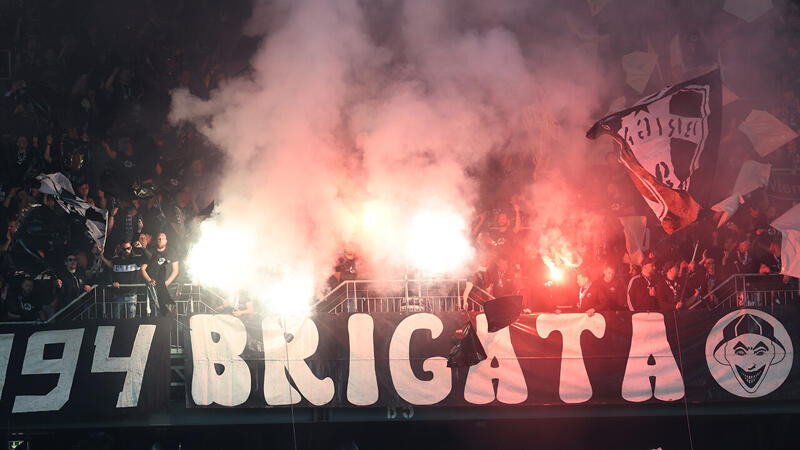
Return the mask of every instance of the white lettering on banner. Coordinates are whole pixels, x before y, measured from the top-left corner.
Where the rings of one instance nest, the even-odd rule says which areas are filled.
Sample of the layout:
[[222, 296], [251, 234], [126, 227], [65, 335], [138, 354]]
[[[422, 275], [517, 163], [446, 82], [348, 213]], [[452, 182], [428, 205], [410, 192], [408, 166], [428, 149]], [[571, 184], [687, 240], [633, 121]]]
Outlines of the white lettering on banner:
[[432, 339], [437, 339], [443, 331], [443, 325], [439, 317], [429, 313], [417, 313], [407, 317], [398, 324], [391, 339], [389, 351], [389, 362], [390, 372], [393, 384], [399, 396], [408, 402], [415, 405], [429, 405], [437, 403], [444, 399], [450, 392], [452, 385], [452, 376], [446, 358], [438, 356], [425, 359], [422, 366], [424, 371], [433, 373], [432, 379], [426, 381], [418, 379], [413, 372], [410, 360], [410, 342], [412, 334], [418, 330], [430, 330]]
[[[642, 402], [648, 400], [654, 396], [658, 399], [664, 401], [673, 401], [684, 397], [684, 383], [671, 349], [667, 339], [665, 323], [663, 315], [659, 313], [636, 313], [631, 316], [632, 329], [631, 346], [622, 385], [622, 396], [625, 400], [633, 402]], [[654, 390], [651, 386], [650, 377], [655, 377]]]
[[350, 354], [347, 390], [347, 399], [352, 404], [361, 406], [374, 404], [378, 400], [379, 394], [377, 382], [374, 353], [374, 321], [370, 315], [360, 313], [351, 315], [348, 321], [348, 330]]
[[[302, 399], [301, 394], [311, 403], [317, 406], [323, 405], [331, 401], [335, 392], [333, 380], [329, 377], [318, 379], [304, 360], [314, 355], [317, 349], [319, 336], [316, 324], [310, 319], [305, 319], [291, 340], [287, 342], [285, 329], [275, 318], [267, 317], [262, 322], [265, 362], [264, 385], [264, 395], [266, 402], [270, 405], [284, 405], [297, 403]], [[300, 393], [292, 387], [286, 375], [293, 380]]]
[[[21, 395], [16, 397], [12, 411], [14, 413], [45, 411], [56, 411], [63, 407], [69, 399], [72, 385], [84, 332], [84, 328], [65, 330], [52, 330], [35, 332], [29, 337], [21, 374], [25, 375], [58, 374], [57, 384], [51, 391], [44, 395]], [[63, 351], [61, 357], [56, 359], [44, 359], [44, 351], [47, 344], [63, 344]]]
[[112, 270], [113, 272], [118, 273], [126, 273], [138, 271], [140, 270], [140, 266], [137, 264], [130, 264], [126, 265], [113, 265]]
[[6, 375], [13, 343], [14, 334], [0, 334], [0, 399], [2, 396]]
[[190, 335], [192, 346], [193, 369], [192, 382], [192, 400], [198, 405], [208, 405], [215, 403], [224, 406], [234, 406], [244, 403], [250, 395], [251, 383], [250, 369], [247, 364], [240, 356], [247, 343], [247, 333], [244, 325], [238, 318], [227, 315], [215, 315], [201, 314], [190, 317]]
[[593, 392], [584, 361], [580, 341], [583, 331], [589, 331], [597, 338], [603, 338], [605, 331], [606, 323], [603, 315], [595, 314], [590, 317], [586, 314], [578, 313], [574, 314], [542, 314], [537, 318], [536, 325], [537, 332], [542, 338], [546, 338], [554, 331], [558, 331], [562, 337], [562, 350], [559, 386], [559, 398], [566, 403], [580, 403], [588, 401], [592, 396]]
[[139, 325], [130, 355], [130, 357], [110, 357], [110, 350], [115, 330], [115, 326], [98, 326], [95, 342], [95, 349], [91, 371], [93, 373], [125, 372], [126, 374], [123, 386], [118, 396], [116, 408], [134, 407], [138, 405], [138, 401], [142, 386], [142, 382], [151, 345], [156, 329], [156, 325]]
[[[464, 399], [468, 402], [475, 404], [488, 404], [496, 399], [502, 403], [509, 404], [516, 404], [525, 401], [528, 395], [526, 382], [520, 365], [511, 343], [509, 327], [506, 327], [494, 333], [488, 333], [487, 319], [484, 313], [476, 317], [477, 335], [486, 352], [487, 358], [476, 365], [470, 367], [465, 386]], [[498, 379], [496, 396], [493, 380]], [[496, 359], [498, 367], [491, 367]]]

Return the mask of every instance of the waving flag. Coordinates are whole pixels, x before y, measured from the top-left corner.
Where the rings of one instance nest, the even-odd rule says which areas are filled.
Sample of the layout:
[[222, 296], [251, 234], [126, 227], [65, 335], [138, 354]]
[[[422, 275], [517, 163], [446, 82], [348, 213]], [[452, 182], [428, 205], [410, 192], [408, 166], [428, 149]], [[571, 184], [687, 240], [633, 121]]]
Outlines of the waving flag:
[[626, 248], [630, 260], [632, 264], [641, 265], [644, 258], [646, 250], [649, 249], [649, 236], [647, 226], [647, 218], [643, 216], [628, 216], [626, 217], [619, 217], [623, 230], [626, 242]]
[[703, 76], [666, 88], [641, 100], [632, 107], [610, 115], [598, 121], [587, 133], [587, 138], [594, 139], [604, 134], [609, 135], [621, 145], [619, 160], [627, 169], [635, 185], [653, 211], [667, 233], [671, 234], [695, 221], [703, 205], [707, 206], [715, 172], [721, 125], [722, 95], [719, 71], [715, 70]]
[[744, 133], [752, 143], [755, 150], [759, 155], [763, 157], [768, 155], [779, 148], [798, 137], [798, 135], [794, 130], [766, 111], [756, 110], [752, 110], [745, 120], [739, 125], [738, 129]]
[[782, 232], [781, 257], [782, 265], [780, 274], [796, 277], [800, 277], [800, 204], [796, 205], [774, 221], [770, 226]]
[[762, 16], [773, 7], [771, 0], [726, 0], [723, 9], [727, 12], [736, 16], [749, 23], [753, 22]]
[[738, 209], [740, 205], [744, 203], [744, 196], [760, 188], [764, 187], [768, 184], [771, 171], [771, 165], [750, 160], [744, 162], [741, 168], [734, 185], [731, 196], [727, 197], [718, 203], [712, 206], [712, 210], [723, 213], [720, 219], [718, 226], [724, 224]]
[[41, 183], [39, 191], [46, 194], [53, 195], [57, 203], [71, 216], [80, 220], [86, 228], [88, 233], [102, 249], [105, 245], [107, 226], [108, 212], [90, 204], [76, 196], [70, 181], [67, 177], [60, 173], [53, 174], [40, 174], [37, 178]]

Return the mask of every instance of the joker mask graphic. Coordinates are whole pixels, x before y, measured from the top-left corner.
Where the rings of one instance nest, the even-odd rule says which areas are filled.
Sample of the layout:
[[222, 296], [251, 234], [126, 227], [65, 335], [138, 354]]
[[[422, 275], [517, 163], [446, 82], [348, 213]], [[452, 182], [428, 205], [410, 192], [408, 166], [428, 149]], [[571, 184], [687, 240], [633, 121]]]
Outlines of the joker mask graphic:
[[743, 397], [759, 397], [765, 395], [778, 387], [786, 377], [791, 366], [791, 358], [786, 357], [792, 350], [788, 336], [780, 323], [768, 314], [755, 310], [741, 310], [730, 314], [718, 322], [710, 334], [707, 344], [707, 361], [712, 374], [721, 386], [730, 392]]

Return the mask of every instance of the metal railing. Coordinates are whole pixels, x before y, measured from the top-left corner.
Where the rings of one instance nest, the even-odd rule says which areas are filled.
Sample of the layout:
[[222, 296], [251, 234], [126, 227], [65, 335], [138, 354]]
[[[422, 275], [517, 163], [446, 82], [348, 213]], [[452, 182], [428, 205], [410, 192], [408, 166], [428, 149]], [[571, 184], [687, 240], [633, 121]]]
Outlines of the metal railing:
[[476, 311], [482, 311], [484, 302], [493, 298], [490, 294], [476, 286], [472, 286], [464, 303], [463, 295], [468, 285], [467, 279], [405, 279], [403, 280], [354, 280], [344, 281], [318, 301], [312, 305], [312, 311], [320, 313], [335, 313], [356, 312], [371, 313], [394, 312], [450, 312], [467, 308]]
[[0, 322], [0, 324], [9, 325], [38, 325], [54, 323], [58, 320], [62, 320], [76, 310], [87, 304], [95, 300], [94, 299], [98, 285], [92, 285], [90, 291], [82, 293], [65, 306], [59, 310], [52, 316], [43, 321], [39, 320], [33, 321], [22, 321]]
[[790, 278], [786, 279], [783, 275], [771, 274], [734, 274], [719, 285], [703, 298], [706, 304], [713, 309], [722, 308], [769, 307], [788, 304], [800, 304], [800, 294], [796, 279]]
[[[117, 287], [110, 285], [101, 286], [97, 285], [92, 286], [90, 291], [81, 294], [45, 321], [9, 322], [9, 324], [33, 324], [44, 325], [58, 322], [84, 320], [107, 319], [115, 320], [158, 315], [151, 291], [146, 284], [122, 284]], [[214, 292], [200, 285], [187, 283], [177, 285], [177, 293], [174, 297], [175, 306], [168, 316], [175, 320], [176, 326], [171, 329], [170, 342], [173, 350], [180, 350], [183, 346], [184, 327], [190, 315], [197, 313], [215, 313], [214, 305], [222, 304], [222, 298]]]
[[[121, 319], [159, 315], [151, 290], [146, 284], [125, 284], [118, 287], [108, 285], [94, 288], [94, 301], [88, 303], [75, 314], [68, 315], [68, 320]], [[190, 315], [197, 313], [215, 313], [214, 305], [218, 304], [215, 295], [210, 295], [210, 291], [197, 284], [185, 284], [177, 285], [177, 291], [174, 297], [174, 308], [167, 316], [175, 319], [176, 327], [171, 330], [170, 344], [174, 348], [181, 349], [183, 345], [184, 327]], [[133, 303], [126, 298], [134, 298]]]

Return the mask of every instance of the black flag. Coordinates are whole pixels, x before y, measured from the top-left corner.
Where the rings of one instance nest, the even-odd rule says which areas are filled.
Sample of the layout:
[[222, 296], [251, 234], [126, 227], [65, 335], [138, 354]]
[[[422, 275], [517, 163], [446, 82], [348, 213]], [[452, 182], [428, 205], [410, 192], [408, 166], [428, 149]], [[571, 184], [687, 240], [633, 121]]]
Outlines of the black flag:
[[522, 309], [522, 295], [499, 297], [484, 303], [483, 306], [486, 317], [489, 332], [496, 332], [510, 325], [519, 319]]
[[656, 93], [642, 99], [632, 107], [610, 115], [598, 121], [587, 133], [587, 138], [594, 139], [603, 134], [609, 135], [621, 145], [620, 160], [626, 167], [634, 183], [666, 231], [671, 234], [695, 221], [701, 208], [711, 206], [710, 197], [715, 175], [721, 129], [722, 91], [719, 69], [707, 74], [673, 86], [669, 86]]
[[472, 366], [486, 359], [487, 356], [473, 325], [474, 317], [457, 332], [457, 341], [450, 351], [448, 357], [447, 367], [467, 367]]

